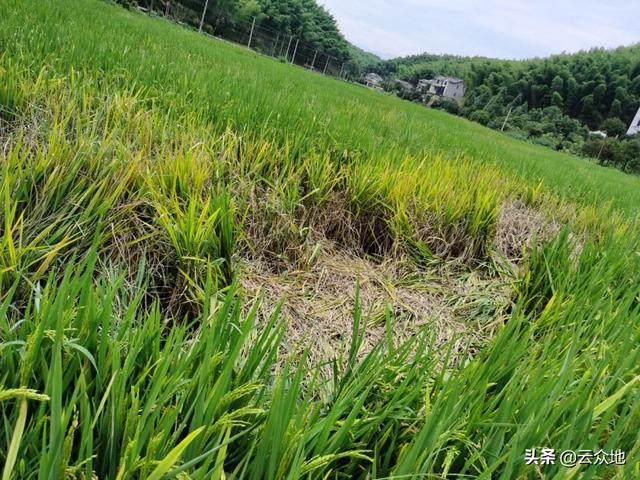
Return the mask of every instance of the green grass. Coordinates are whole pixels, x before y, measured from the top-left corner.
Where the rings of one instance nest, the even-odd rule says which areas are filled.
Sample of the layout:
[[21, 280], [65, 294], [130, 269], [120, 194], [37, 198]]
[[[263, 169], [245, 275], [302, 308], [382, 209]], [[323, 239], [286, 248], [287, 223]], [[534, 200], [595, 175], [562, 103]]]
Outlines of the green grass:
[[[634, 478], [640, 475], [640, 298], [640, 264], [636, 216], [640, 198], [638, 178], [521, 142], [445, 114], [270, 60], [170, 24], [94, 0], [6, 1], [0, 3], [0, 425], [0, 458], [4, 480], [15, 478], [217, 478]], [[353, 316], [353, 339], [342, 357], [326, 365], [313, 365], [287, 344], [278, 308], [270, 319], [258, 319], [258, 302], [242, 298], [236, 262], [261, 259], [277, 270], [305, 267], [313, 257], [319, 235], [353, 254], [369, 258], [407, 261], [430, 276], [446, 265], [503, 277], [515, 285], [506, 322], [478, 354], [456, 351], [455, 338], [443, 350], [428, 331], [400, 344], [390, 334], [366, 356], [359, 351], [366, 320], [357, 304]], [[506, 274], [492, 244], [502, 204], [517, 199], [568, 225], [556, 239], [529, 252], [516, 275]], [[532, 467], [524, 465], [525, 448], [626, 450], [626, 466]], [[394, 321], [391, 305], [384, 320], [388, 333]]]

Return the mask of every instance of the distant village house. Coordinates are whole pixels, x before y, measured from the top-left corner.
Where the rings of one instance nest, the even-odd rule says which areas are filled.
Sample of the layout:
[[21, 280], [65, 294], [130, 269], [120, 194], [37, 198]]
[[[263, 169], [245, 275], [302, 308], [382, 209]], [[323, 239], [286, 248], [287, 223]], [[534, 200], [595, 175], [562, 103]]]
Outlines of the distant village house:
[[465, 96], [466, 88], [464, 81], [458, 78], [445, 76], [437, 76], [436, 78], [427, 80], [425, 79], [420, 80], [418, 84], [418, 90], [441, 97], [449, 98], [456, 101], [460, 101]]
[[416, 88], [410, 83], [409, 82], [397, 79], [394, 82], [395, 87], [401, 90], [403, 90], [407, 92], [413, 92]]
[[367, 73], [364, 78], [366, 86], [370, 88], [378, 89], [381, 88], [384, 81], [384, 79], [379, 75], [377, 73], [371, 72], [372, 73]]
[[593, 137], [607, 138], [608, 136], [606, 132], [599, 130], [595, 131], [589, 131], [589, 135]]
[[640, 108], [639, 108], [637, 113], [628, 130], [627, 135], [633, 136], [632, 135], [640, 134]]

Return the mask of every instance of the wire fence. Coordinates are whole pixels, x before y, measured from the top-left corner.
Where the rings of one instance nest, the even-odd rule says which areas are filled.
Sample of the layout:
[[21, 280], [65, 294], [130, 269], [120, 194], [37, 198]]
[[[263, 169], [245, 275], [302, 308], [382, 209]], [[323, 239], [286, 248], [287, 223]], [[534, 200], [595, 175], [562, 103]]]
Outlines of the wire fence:
[[[150, 15], [157, 15], [182, 25], [195, 29], [204, 34], [242, 45], [261, 54], [279, 59], [284, 62], [303, 67], [326, 75], [351, 81], [361, 81], [363, 73], [357, 63], [340, 61], [337, 56], [323, 51], [300, 38], [263, 25], [254, 17], [250, 20], [231, 18], [224, 12], [210, 7], [208, 0], [194, 0], [190, 2], [178, 2], [170, 0], [129, 0], [140, 10]], [[190, 3], [189, 7], [184, 3]]]

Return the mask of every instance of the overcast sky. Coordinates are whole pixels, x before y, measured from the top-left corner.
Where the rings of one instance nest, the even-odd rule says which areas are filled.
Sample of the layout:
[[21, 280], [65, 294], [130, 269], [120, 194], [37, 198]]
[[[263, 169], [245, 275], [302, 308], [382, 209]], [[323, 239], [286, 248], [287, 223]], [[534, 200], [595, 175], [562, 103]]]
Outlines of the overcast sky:
[[528, 58], [565, 52], [572, 52], [597, 46], [612, 47], [640, 42], [640, 0], [366, 0], [319, 0], [336, 18], [343, 33], [352, 43], [386, 58], [429, 52], [484, 56], [502, 58]]

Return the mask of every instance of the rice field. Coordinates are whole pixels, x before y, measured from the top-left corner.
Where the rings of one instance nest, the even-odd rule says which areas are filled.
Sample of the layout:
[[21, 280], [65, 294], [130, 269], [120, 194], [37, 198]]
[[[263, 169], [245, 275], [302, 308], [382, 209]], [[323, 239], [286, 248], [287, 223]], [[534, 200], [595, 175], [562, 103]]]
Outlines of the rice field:
[[[639, 178], [512, 139], [466, 121], [276, 61], [99, 0], [4, 0], [0, 5], [0, 455], [3, 479], [451, 478], [640, 478], [640, 264], [638, 228]], [[526, 448], [624, 450], [627, 460], [621, 465], [526, 465]]]

